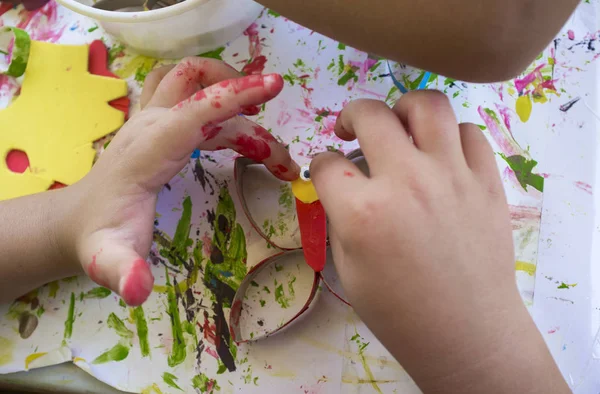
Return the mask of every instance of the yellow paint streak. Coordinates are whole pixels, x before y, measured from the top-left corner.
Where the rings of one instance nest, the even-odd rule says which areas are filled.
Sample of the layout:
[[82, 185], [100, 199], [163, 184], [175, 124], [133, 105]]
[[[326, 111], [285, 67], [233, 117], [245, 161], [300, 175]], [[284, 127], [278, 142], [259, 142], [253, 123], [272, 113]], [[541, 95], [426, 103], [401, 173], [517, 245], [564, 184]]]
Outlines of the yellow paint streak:
[[156, 383], [155, 383], [150, 386], [145, 387], [147, 388], [142, 389], [141, 394], [153, 394], [151, 393], [159, 394], [163, 394], [159, 387]]
[[524, 123], [528, 121], [531, 115], [532, 109], [532, 102], [528, 93], [519, 97], [516, 102], [516, 111], [521, 121]]
[[319, 199], [316, 191], [311, 181], [305, 181], [299, 178], [291, 183], [292, 187], [292, 192], [297, 199], [307, 204], [317, 201]]
[[132, 59], [123, 67], [114, 72], [116, 75], [123, 79], [129, 78], [136, 73], [138, 69], [142, 68], [151, 70], [154, 65], [157, 61], [156, 59], [140, 55], [138, 55]]
[[368, 379], [364, 380], [369, 383], [370, 383], [373, 388], [377, 393], [382, 394], [382, 392], [378, 385], [376, 380], [375, 379], [371, 369], [366, 359], [366, 358], [362, 352], [360, 352], [359, 355], [362, 364]]
[[[154, 285], [153, 288], [153, 292], [165, 294], [167, 293], [167, 286], [161, 285]], [[189, 286], [187, 279], [186, 281], [179, 282], [177, 286], [178, 286], [180, 292], [183, 293], [188, 290]], [[191, 283], [195, 283], [195, 281]]]
[[318, 341], [313, 338], [303, 336], [299, 338], [305, 343], [318, 349], [327, 351], [331, 353], [337, 354], [355, 362], [362, 362], [363, 358], [371, 362], [376, 363], [382, 367], [393, 367], [399, 371], [403, 371], [403, 368], [396, 361], [392, 359], [388, 359], [384, 360], [377, 357], [373, 357], [365, 355], [361, 356], [355, 353], [348, 351], [341, 350], [332, 345], [328, 343]]
[[13, 361], [13, 355], [14, 343], [8, 339], [0, 336], [0, 366], [7, 365]]
[[289, 370], [274, 369], [268, 371], [269, 375], [273, 377], [288, 378], [294, 379], [297, 375], [293, 372]]
[[83, 358], [79, 357], [75, 357], [74, 359], [73, 357], [73, 362], [82, 362], [87, 363], [87, 361]]
[[29, 365], [35, 360], [40, 358], [47, 354], [47, 352], [41, 352], [37, 353], [33, 353], [26, 357], [25, 362], [25, 369], [27, 370], [29, 369]]
[[342, 381], [343, 383], [352, 384], [384, 384], [395, 383], [399, 381], [397, 380], [376, 380], [372, 381], [368, 379], [363, 379], [356, 376], [342, 376]]
[[536, 270], [536, 265], [534, 264], [520, 261], [516, 261], [515, 265], [515, 269], [518, 271], [522, 271], [532, 276], [535, 274]]

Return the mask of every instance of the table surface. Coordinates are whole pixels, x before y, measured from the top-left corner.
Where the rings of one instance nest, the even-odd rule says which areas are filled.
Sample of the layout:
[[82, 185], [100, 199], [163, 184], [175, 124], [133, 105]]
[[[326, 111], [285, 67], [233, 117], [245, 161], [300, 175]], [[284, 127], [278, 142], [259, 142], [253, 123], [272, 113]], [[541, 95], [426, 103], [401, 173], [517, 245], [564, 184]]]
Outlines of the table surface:
[[[598, 393], [600, 389], [600, 290], [597, 264], [599, 223], [596, 217], [597, 137], [600, 125], [597, 118], [600, 89], [598, 43], [600, 36], [598, 0], [584, 1], [554, 41], [518, 79], [496, 84], [467, 84], [433, 74], [427, 87], [442, 90], [449, 96], [459, 120], [473, 122], [481, 126], [498, 154], [522, 156], [540, 163], [534, 170], [546, 179], [543, 193], [529, 187], [525, 190], [501, 155], [496, 155], [512, 214], [517, 261], [516, 276], [524, 300], [568, 383], [576, 393]], [[206, 333], [211, 330], [221, 305], [201, 281], [193, 286], [197, 305], [209, 305], [207, 318], [189, 313], [191, 308], [179, 297], [175, 306], [183, 321], [191, 323], [193, 334], [184, 334], [187, 354], [181, 364], [171, 366], [168, 360], [173, 348], [172, 310], [167, 304], [171, 281], [185, 276], [159, 257], [152, 269], [159, 285], [144, 308], [152, 351], [148, 357], [140, 353], [133, 311], [120, 305], [116, 295], [91, 300], [82, 296], [96, 286], [84, 278], [58, 282], [53, 296], [48, 286], [38, 291], [39, 303], [44, 307], [37, 330], [28, 340], [20, 340], [9, 310], [30, 307], [18, 304], [0, 306], [0, 340], [11, 349], [12, 362], [0, 365], [1, 374], [72, 360], [77, 364], [48, 367], [28, 372], [0, 376], [0, 388], [71, 392], [111, 392], [88, 373], [113, 386], [132, 392], [178, 392], [164, 377], [167, 372], [184, 391], [193, 391], [193, 377], [202, 376], [223, 392], [374, 393], [417, 393], [416, 386], [352, 311], [324, 290], [308, 316], [281, 334], [256, 343], [218, 348]], [[307, 163], [313, 154], [329, 147], [349, 151], [357, 145], [340, 142], [332, 133], [335, 116], [351, 98], [368, 97], [392, 103], [401, 95], [390, 80], [388, 63], [312, 32], [268, 11], [239, 38], [214, 54], [240, 69], [265, 63], [264, 71], [284, 74], [286, 90], [255, 119], [291, 146], [290, 150], [299, 163]], [[185, 212], [182, 202], [188, 195], [192, 204], [190, 243], [200, 245], [203, 268], [209, 263], [210, 244], [215, 232], [206, 212], [222, 207], [223, 193], [232, 195], [234, 220], [244, 229], [248, 267], [275, 252], [250, 226], [242, 211], [232, 182], [232, 152], [203, 152], [159, 195], [157, 228], [170, 238]], [[85, 44], [102, 37], [110, 48], [111, 70], [129, 82], [133, 113], [138, 110], [137, 102], [146, 72], [166, 62], [135, 55], [105, 35], [95, 22], [50, 3], [38, 11], [11, 10], [0, 16], [1, 25], [17, 25], [29, 31], [33, 39], [65, 44]], [[112, 313], [134, 334], [129, 355], [124, 361], [95, 365], [91, 362], [120, 339], [105, 322]], [[20, 81], [0, 76], [0, 107], [7, 106], [18, 93]], [[418, 84], [424, 72], [393, 63], [392, 72], [410, 87]], [[522, 121], [515, 105], [521, 95], [533, 101], [531, 119]], [[63, 331], [69, 303], [74, 305], [76, 316], [72, 338], [64, 338]], [[285, 207], [274, 207], [265, 231], [272, 227], [276, 237], [288, 238], [288, 230], [278, 230], [276, 219]], [[224, 364], [222, 350], [235, 361], [235, 371]], [[39, 352], [48, 354], [27, 365], [26, 358]], [[538, 85], [544, 77], [554, 82], [550, 89]], [[269, 310], [269, 318], [280, 318], [281, 310]], [[198, 165], [208, 176], [198, 182]], [[565, 104], [580, 98], [566, 111]], [[159, 244], [153, 251], [160, 257]]]

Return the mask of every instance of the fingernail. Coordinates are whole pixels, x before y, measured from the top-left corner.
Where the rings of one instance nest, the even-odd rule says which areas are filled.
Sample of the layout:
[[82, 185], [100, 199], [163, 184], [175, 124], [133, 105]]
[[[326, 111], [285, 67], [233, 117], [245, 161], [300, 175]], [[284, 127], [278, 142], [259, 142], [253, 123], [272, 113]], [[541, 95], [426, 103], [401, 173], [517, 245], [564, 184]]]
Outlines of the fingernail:
[[283, 85], [283, 78], [278, 74], [269, 74], [265, 76], [264, 75], [263, 80], [264, 86], [267, 90], [272, 91], [274, 91], [282, 89]]

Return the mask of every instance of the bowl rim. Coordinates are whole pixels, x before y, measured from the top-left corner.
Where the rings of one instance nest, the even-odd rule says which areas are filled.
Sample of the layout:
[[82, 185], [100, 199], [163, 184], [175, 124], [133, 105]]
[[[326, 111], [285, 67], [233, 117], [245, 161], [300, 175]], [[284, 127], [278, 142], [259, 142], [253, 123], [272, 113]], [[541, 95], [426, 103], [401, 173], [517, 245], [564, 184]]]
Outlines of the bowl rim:
[[213, 0], [185, 0], [177, 4], [163, 8], [147, 11], [130, 12], [116, 11], [110, 11], [97, 9], [74, 0], [55, 0], [60, 4], [73, 11], [80, 14], [94, 19], [101, 23], [104, 22], [112, 22], [133, 23], [148, 22], [160, 20], [179, 15], [199, 6], [212, 2]]

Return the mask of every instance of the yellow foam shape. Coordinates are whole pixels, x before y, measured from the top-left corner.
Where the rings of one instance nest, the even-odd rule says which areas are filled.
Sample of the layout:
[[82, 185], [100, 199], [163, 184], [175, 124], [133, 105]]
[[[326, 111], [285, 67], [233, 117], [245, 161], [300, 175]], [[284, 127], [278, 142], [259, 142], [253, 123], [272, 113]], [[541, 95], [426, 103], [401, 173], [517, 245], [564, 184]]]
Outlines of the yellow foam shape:
[[[124, 122], [124, 113], [111, 107], [107, 102], [127, 95], [127, 83], [122, 80], [89, 74], [88, 69], [88, 46], [71, 46], [32, 41], [29, 59], [20, 95], [8, 108], [0, 111], [0, 200], [22, 196], [47, 190], [56, 181], [67, 185], [77, 182], [91, 169], [95, 155], [92, 142], [105, 136], [118, 129]], [[23, 174], [11, 173], [6, 164], [6, 156], [12, 150], [21, 150], [27, 154], [31, 166]]]
[[319, 199], [316, 191], [311, 180], [306, 181], [300, 178], [292, 181], [292, 192], [297, 199], [303, 202], [308, 204], [316, 201]]

